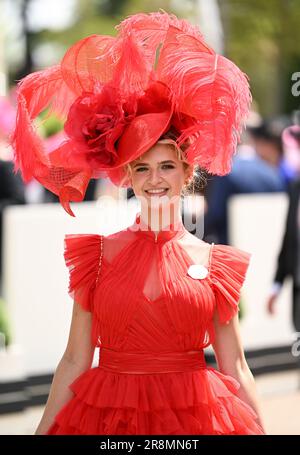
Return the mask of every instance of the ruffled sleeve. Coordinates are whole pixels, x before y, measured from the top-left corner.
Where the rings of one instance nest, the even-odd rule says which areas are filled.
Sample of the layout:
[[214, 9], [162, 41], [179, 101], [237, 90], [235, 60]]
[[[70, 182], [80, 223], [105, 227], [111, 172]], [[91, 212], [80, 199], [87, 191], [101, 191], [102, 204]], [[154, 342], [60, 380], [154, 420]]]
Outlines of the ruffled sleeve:
[[65, 262], [69, 270], [69, 285], [68, 292], [72, 299], [78, 303], [86, 311], [93, 311], [93, 298], [94, 292], [98, 279], [98, 275], [100, 271], [100, 262], [103, 252], [103, 236], [95, 234], [66, 234], [64, 241], [64, 256]]
[[216, 311], [217, 311], [220, 323], [228, 323], [233, 316], [239, 311], [239, 301], [242, 287], [246, 277], [246, 274], [252, 254], [229, 245], [214, 245], [212, 251], [210, 267], [211, 269], [210, 273], [216, 301]]

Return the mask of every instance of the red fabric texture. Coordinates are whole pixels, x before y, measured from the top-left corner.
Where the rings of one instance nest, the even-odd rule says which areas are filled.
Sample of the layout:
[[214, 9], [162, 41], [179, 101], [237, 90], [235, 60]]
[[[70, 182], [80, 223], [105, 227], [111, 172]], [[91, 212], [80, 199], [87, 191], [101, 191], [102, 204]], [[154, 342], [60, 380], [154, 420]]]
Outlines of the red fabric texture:
[[[239, 381], [207, 365], [204, 356], [204, 349], [214, 341], [213, 314], [217, 311], [221, 322], [225, 323], [237, 313], [239, 299], [249, 262], [250, 254], [233, 246], [203, 244], [207, 249], [207, 260], [203, 264], [209, 272], [205, 278], [195, 280], [187, 273], [190, 265], [195, 264], [183, 243], [188, 233], [180, 223], [172, 230], [160, 232], [157, 239], [152, 231], [134, 230], [130, 228], [108, 236], [93, 234], [76, 234], [67, 236], [65, 246], [65, 259], [70, 271], [69, 293], [84, 309], [92, 313], [92, 339], [95, 347], [100, 347], [99, 365], [81, 373], [69, 386], [74, 395], [59, 411], [47, 433], [52, 435], [67, 434], [175, 434], [260, 435], [264, 434], [253, 409], [238, 397]], [[101, 237], [104, 242], [101, 256]]]

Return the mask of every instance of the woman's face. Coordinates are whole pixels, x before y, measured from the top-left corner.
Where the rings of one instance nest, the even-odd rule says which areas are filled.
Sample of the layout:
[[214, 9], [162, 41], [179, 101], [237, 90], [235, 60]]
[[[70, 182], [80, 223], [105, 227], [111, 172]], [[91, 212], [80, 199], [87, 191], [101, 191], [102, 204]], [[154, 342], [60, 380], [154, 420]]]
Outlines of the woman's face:
[[[140, 157], [130, 163], [131, 169], [131, 185], [137, 198], [140, 198], [147, 203], [157, 201], [163, 197], [163, 200], [170, 199], [174, 200], [180, 197], [182, 188], [188, 177], [192, 175], [192, 167], [185, 168], [182, 162], [177, 158], [177, 154], [173, 146], [168, 144], [163, 144], [157, 143]], [[158, 190], [152, 193], [151, 190]]]

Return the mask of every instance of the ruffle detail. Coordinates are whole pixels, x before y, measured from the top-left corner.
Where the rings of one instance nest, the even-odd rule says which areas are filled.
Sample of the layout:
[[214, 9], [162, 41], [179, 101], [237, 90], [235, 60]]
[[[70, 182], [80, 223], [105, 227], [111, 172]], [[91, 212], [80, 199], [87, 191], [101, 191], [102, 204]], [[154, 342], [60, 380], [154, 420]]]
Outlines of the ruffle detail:
[[194, 434], [265, 434], [258, 423], [256, 414], [250, 406], [238, 398], [236, 394], [240, 386], [234, 378], [223, 374], [213, 368], [209, 368], [193, 372], [154, 374], [119, 374], [102, 370], [98, 368], [92, 368], [81, 375], [69, 386], [75, 396], [60, 410], [47, 434], [104, 434], [108, 435], [119, 434]]
[[247, 271], [252, 254], [229, 245], [214, 245], [211, 256], [210, 273], [210, 277], [213, 287], [216, 299], [216, 308], [220, 323], [228, 323], [231, 318], [239, 311], [239, 301], [241, 293], [241, 289], [245, 280]]
[[65, 262], [69, 270], [69, 285], [68, 292], [72, 299], [78, 303], [86, 311], [92, 312], [93, 306], [93, 298], [98, 274], [101, 250], [101, 236], [97, 234], [66, 234], [64, 242], [64, 256]]

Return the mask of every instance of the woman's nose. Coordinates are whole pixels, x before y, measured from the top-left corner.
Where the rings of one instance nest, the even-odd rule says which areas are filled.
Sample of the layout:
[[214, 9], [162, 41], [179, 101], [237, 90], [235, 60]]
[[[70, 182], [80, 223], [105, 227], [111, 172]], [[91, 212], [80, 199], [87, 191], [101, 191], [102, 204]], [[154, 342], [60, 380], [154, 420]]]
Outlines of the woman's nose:
[[161, 177], [160, 170], [152, 170], [150, 173], [149, 181], [150, 181], [152, 185], [153, 185], [161, 181], [162, 180]]

